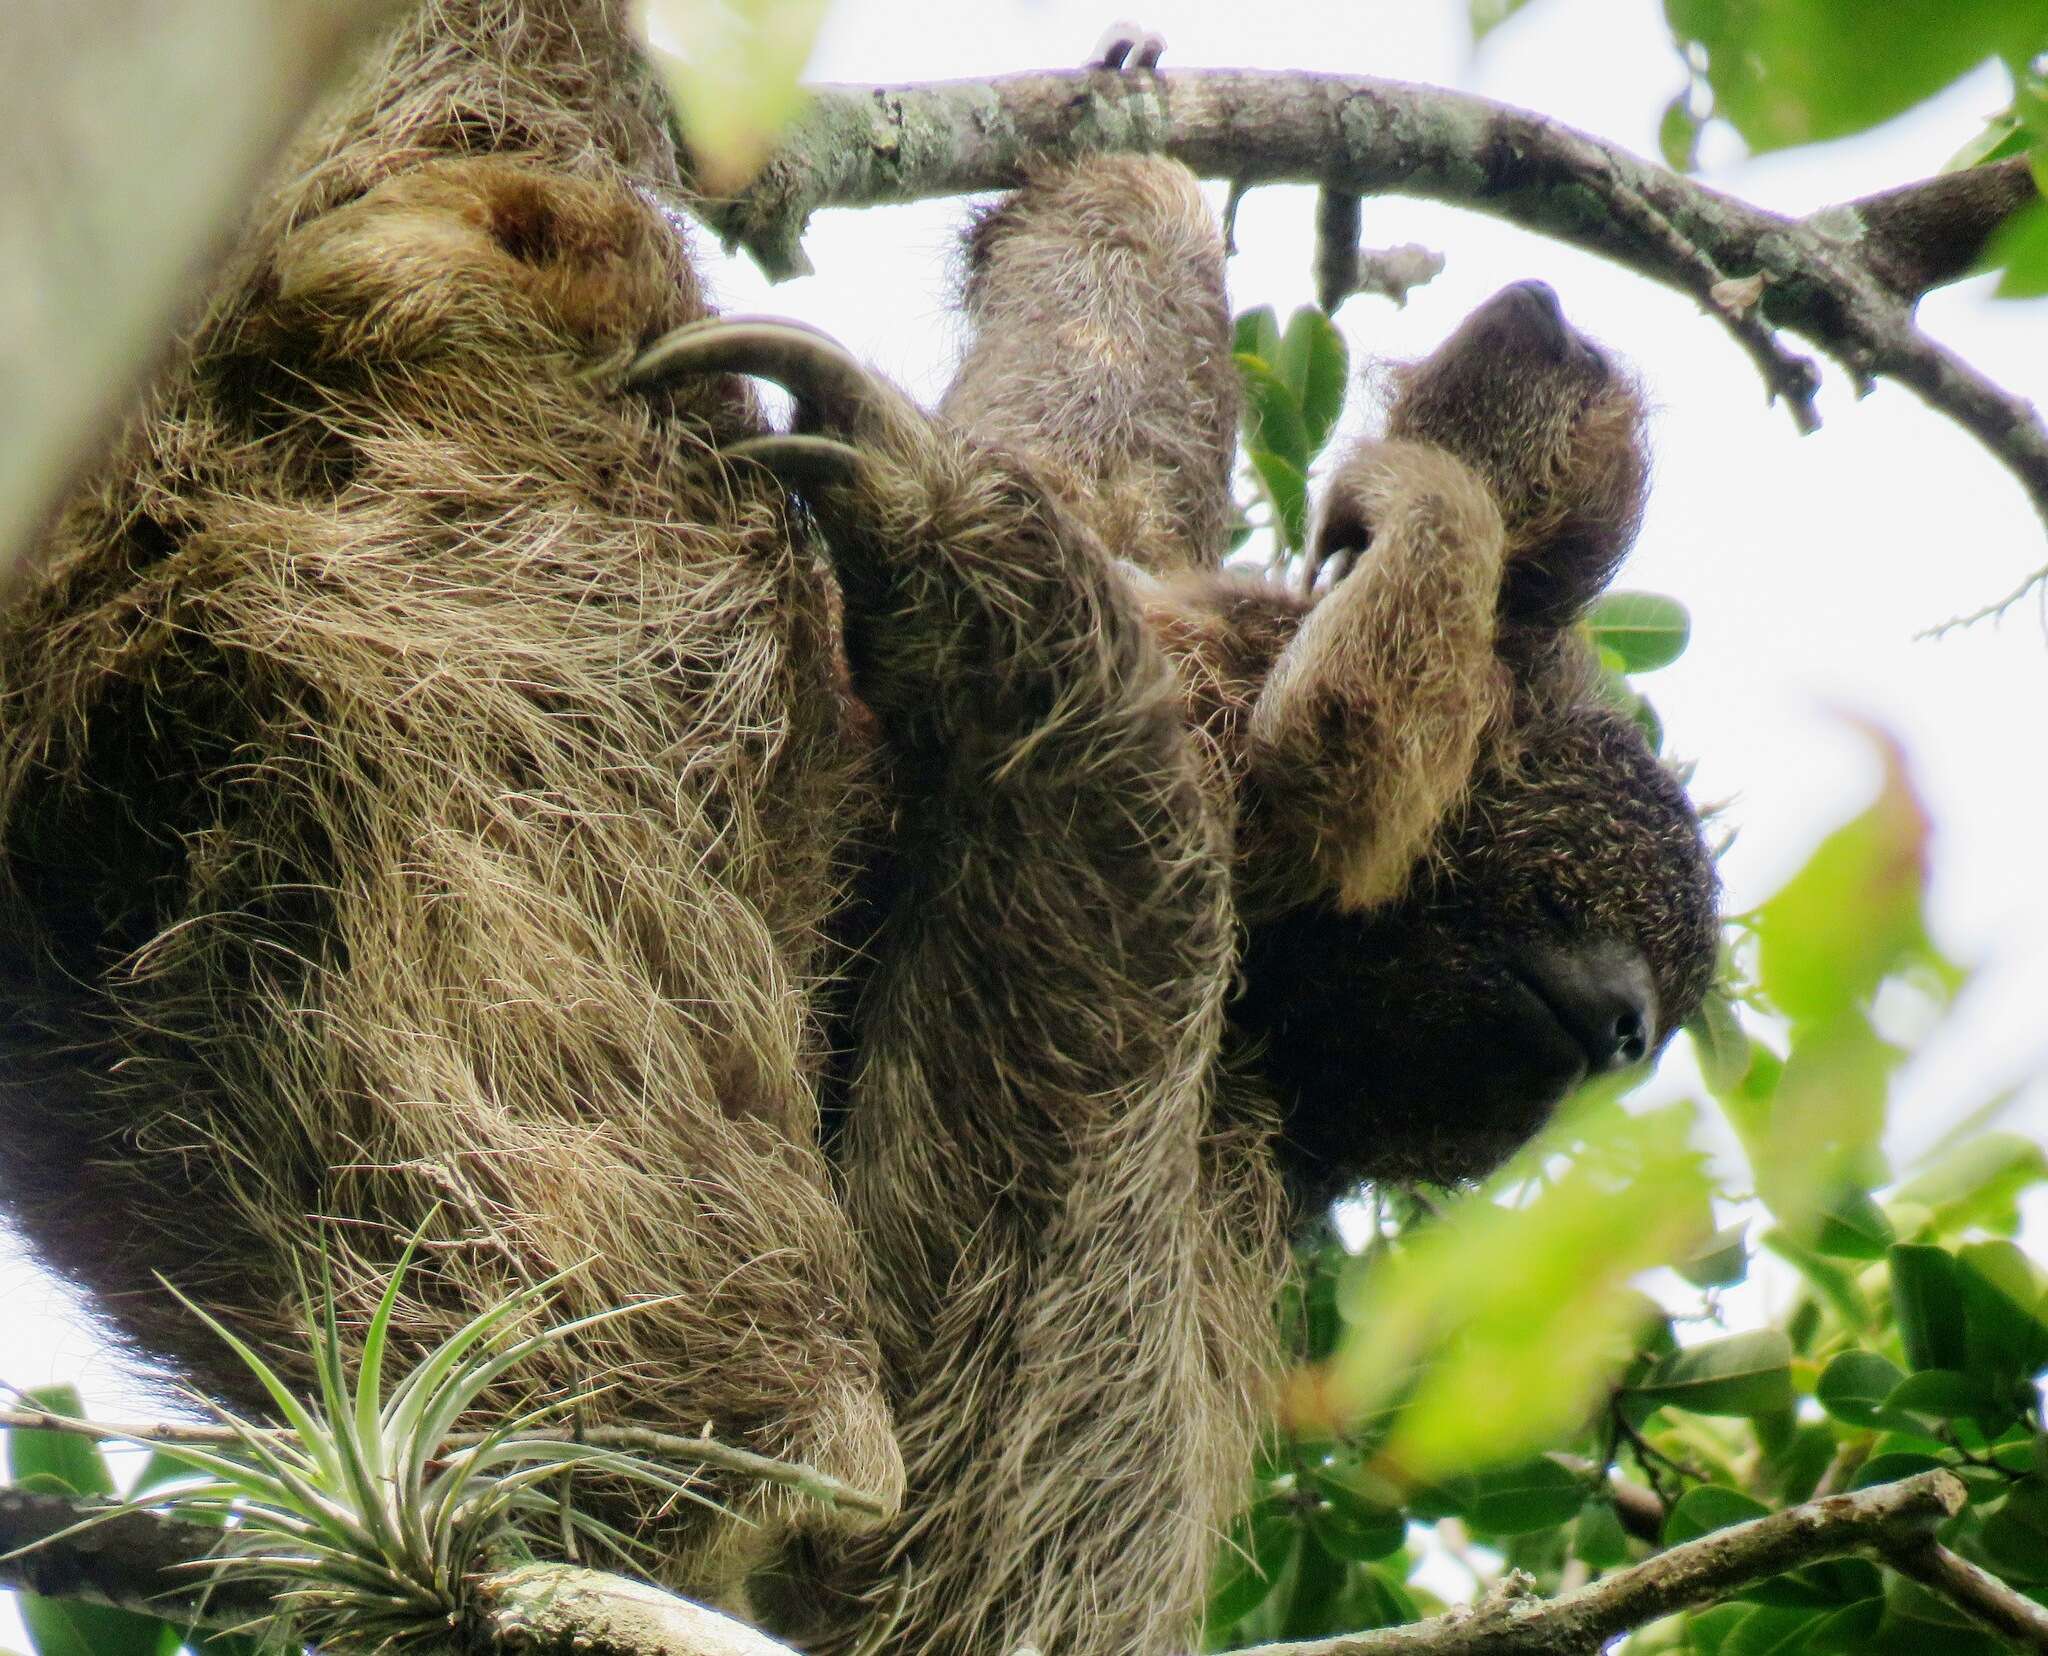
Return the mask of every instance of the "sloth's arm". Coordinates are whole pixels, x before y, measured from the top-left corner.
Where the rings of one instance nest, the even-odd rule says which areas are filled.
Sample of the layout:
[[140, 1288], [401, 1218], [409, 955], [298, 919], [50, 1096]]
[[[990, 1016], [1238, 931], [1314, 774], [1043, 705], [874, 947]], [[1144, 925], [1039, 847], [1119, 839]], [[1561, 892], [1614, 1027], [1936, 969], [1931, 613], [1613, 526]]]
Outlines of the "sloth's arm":
[[1345, 461], [1339, 494], [1323, 524], [1324, 553], [1353, 552], [1352, 568], [1313, 609], [1272, 667], [1248, 720], [1246, 855], [1300, 873], [1352, 909], [1396, 896], [1443, 816], [1467, 786], [1485, 729], [1504, 711], [1508, 681], [1494, 648], [1503, 554], [1501, 520], [1489, 494], [1469, 470], [1441, 449], [1390, 440], [1362, 445]]
[[975, 332], [966, 359], [942, 406], [945, 414], [983, 438], [1028, 455], [1034, 471], [1092, 528], [1111, 554], [1156, 573], [1215, 566], [1224, 555], [1240, 401], [1218, 226], [1187, 169], [1158, 157], [1115, 155], [1047, 169], [979, 219], [968, 236], [963, 309]]
[[859, 1064], [839, 1146], [849, 1215], [868, 1252], [880, 1340], [909, 1477], [904, 1517], [890, 1529], [814, 1556], [806, 1643], [831, 1649], [887, 1614], [893, 1639], [922, 1650], [1146, 1650], [1179, 1640], [1201, 1592], [1216, 1466], [1198, 1446], [1211, 1436], [1201, 1329], [1197, 1160], [1230, 954], [1225, 861], [1205, 809], [1168, 674], [1120, 580], [1092, 536], [1015, 459], [930, 421], [821, 338], [772, 323], [702, 329], [669, 353], [691, 367], [745, 367], [790, 383], [807, 424], [846, 436], [772, 439], [736, 450], [768, 462], [818, 507], [843, 587], [853, 682], [882, 725], [898, 799], [895, 874], [852, 1033]]

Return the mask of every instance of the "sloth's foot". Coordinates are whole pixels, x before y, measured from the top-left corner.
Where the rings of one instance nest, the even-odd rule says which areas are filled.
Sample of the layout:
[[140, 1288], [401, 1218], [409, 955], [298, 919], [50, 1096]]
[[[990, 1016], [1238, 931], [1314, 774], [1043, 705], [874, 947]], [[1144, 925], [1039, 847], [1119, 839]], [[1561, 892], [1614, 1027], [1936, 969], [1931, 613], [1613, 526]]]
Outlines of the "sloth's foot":
[[1098, 40], [1083, 67], [1121, 72], [1143, 71], [1155, 73], [1167, 44], [1161, 34], [1125, 19], [1110, 25]]

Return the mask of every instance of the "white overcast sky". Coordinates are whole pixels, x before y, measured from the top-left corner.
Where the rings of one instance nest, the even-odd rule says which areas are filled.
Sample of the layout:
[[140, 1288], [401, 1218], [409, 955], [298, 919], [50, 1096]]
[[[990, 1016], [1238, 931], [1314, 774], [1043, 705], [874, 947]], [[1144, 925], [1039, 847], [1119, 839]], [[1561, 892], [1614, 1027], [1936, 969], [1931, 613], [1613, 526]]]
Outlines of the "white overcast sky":
[[[1691, 301], [1587, 256], [1467, 212], [1393, 198], [1366, 204], [1369, 242], [1424, 242], [1447, 255], [1447, 270], [1399, 311], [1383, 300], [1353, 299], [1338, 316], [1357, 357], [1421, 355], [1503, 281], [1540, 276], [1558, 288], [1568, 315], [1636, 362], [1658, 407], [1656, 483], [1644, 535], [1620, 583], [1676, 594], [1693, 612], [1694, 641], [1680, 664], [1648, 681], [1676, 752], [1698, 758], [1697, 797], [1723, 802], [1740, 836], [1722, 865], [1731, 910], [1766, 896], [1825, 829], [1859, 806], [1875, 784], [1875, 760], [1842, 715], [1874, 718], [1904, 740], [1938, 825], [1934, 919], [1939, 941], [1979, 973], [1957, 1014], [1907, 1075], [1895, 1112], [1893, 1147], [1905, 1159], [2000, 1085], [2020, 1085], [2003, 1124], [2048, 1137], [2048, 768], [2043, 765], [2048, 653], [2038, 605], [1930, 644], [1915, 632], [1999, 596], [2048, 555], [2048, 541], [2014, 481], [1960, 432], [1890, 385], [1861, 402], [1828, 362], [1823, 431], [1800, 439], [1782, 409], [1766, 409], [1751, 363]], [[1472, 54], [1456, 0], [1188, 1], [1133, 14], [1168, 37], [1166, 65], [1336, 69], [1449, 84], [1533, 108], [1647, 154], [1680, 73], [1655, 0], [1538, 0]], [[925, 397], [943, 387], [956, 342], [944, 282], [959, 204], [820, 214], [807, 243], [818, 275], [771, 290], [743, 260], [718, 263], [713, 286], [726, 308], [780, 310], [820, 324]], [[1116, 11], [1104, 0], [929, 5], [893, 0], [835, 0], [810, 78], [861, 83], [973, 76], [1075, 64]], [[2008, 96], [2002, 74], [1988, 67], [1924, 107], [1863, 140], [1709, 169], [1706, 180], [1771, 209], [1798, 212], [1934, 172]], [[0, 1380], [22, 1387], [67, 1377], [105, 1412], [158, 1407], [99, 1345], [77, 1306], [0, 1233]], [[2048, 303], [1998, 304], [1975, 282], [1929, 298], [1923, 323], [2009, 389], [2048, 403]], [[1276, 188], [1253, 193], [1240, 212], [1232, 300], [1289, 309], [1310, 299], [1311, 192]], [[0, 1605], [0, 1647], [23, 1642]], [[1737, 147], [1724, 139], [1707, 152], [1727, 163]]]

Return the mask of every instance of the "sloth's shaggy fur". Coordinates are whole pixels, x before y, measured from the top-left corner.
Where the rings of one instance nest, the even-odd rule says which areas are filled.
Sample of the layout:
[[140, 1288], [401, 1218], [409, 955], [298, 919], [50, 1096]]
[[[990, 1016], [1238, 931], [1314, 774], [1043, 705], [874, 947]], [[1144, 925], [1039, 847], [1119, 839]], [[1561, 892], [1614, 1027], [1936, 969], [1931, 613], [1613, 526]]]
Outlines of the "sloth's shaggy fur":
[[[0, 621], [0, 804], [11, 984], [0, 1161], [10, 1206], [51, 1262], [87, 1285], [136, 1348], [227, 1394], [249, 1380], [160, 1288], [159, 1272], [303, 1376], [296, 1277], [325, 1242], [345, 1304], [358, 1309], [437, 1203], [400, 1325], [422, 1345], [518, 1285], [587, 1261], [560, 1293], [564, 1313], [658, 1298], [658, 1305], [528, 1364], [492, 1394], [498, 1409], [598, 1377], [615, 1384], [588, 1412], [729, 1437], [894, 1499], [903, 1476], [857, 1247], [816, 1140], [817, 985], [836, 968], [824, 932], [869, 807], [858, 744], [846, 740], [823, 583], [789, 537], [777, 494], [740, 484], [709, 459], [714, 445], [758, 428], [745, 392], [715, 379], [654, 399], [618, 395], [618, 374], [640, 343], [704, 310], [673, 210], [678, 181], [660, 101], [629, 48], [623, 0], [434, 0], [299, 143], [196, 332], [107, 465], [50, 531], [46, 577]], [[792, 1524], [837, 1526], [842, 1515], [766, 1485], [706, 1482], [733, 1518], [664, 1517], [671, 1575], [718, 1597]]]

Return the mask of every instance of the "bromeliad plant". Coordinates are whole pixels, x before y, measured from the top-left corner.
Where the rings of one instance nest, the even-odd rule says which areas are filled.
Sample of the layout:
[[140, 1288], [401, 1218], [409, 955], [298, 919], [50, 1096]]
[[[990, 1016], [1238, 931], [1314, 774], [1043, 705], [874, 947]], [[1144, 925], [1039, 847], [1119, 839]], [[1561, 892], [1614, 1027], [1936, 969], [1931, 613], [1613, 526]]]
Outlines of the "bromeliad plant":
[[570, 1271], [541, 1281], [471, 1319], [385, 1393], [383, 1376], [393, 1314], [414, 1252], [408, 1245], [370, 1318], [354, 1375], [344, 1356], [331, 1279], [323, 1261], [318, 1308], [307, 1317], [319, 1395], [302, 1400], [255, 1350], [190, 1301], [184, 1303], [241, 1357], [273, 1403], [282, 1426], [273, 1429], [211, 1407], [232, 1437], [218, 1446], [181, 1443], [158, 1451], [190, 1468], [192, 1478], [106, 1510], [105, 1517], [143, 1509], [222, 1526], [221, 1547], [204, 1565], [212, 1591], [227, 1584], [268, 1597], [277, 1607], [263, 1641], [341, 1653], [444, 1648], [457, 1641], [477, 1575], [523, 1563], [544, 1529], [571, 1555], [582, 1540], [632, 1563], [635, 1539], [564, 1498], [565, 1482], [579, 1472], [651, 1487], [667, 1498], [704, 1501], [685, 1476], [637, 1453], [565, 1438], [558, 1425], [595, 1394], [594, 1388], [536, 1405], [475, 1434], [453, 1435], [456, 1424], [494, 1382], [536, 1350], [643, 1307], [621, 1307], [517, 1336]]

